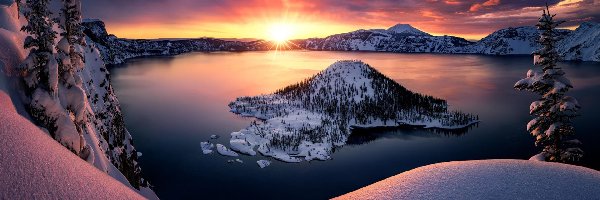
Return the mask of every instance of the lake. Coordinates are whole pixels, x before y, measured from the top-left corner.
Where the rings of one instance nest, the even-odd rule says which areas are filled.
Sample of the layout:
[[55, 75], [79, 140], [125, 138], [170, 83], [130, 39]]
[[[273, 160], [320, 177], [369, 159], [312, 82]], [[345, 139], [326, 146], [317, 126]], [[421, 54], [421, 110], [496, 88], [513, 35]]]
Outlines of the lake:
[[[150, 181], [159, 197], [163, 199], [217, 198], [224, 199], [323, 199], [337, 196], [411, 169], [439, 162], [480, 159], [527, 159], [540, 151], [534, 145], [534, 139], [524, 128], [531, 118], [528, 114], [529, 106], [537, 97], [531, 93], [513, 90], [514, 83], [525, 76], [528, 69], [532, 67], [532, 58], [528, 56], [503, 56], [371, 53], [361, 52], [330, 52], [286, 51], [288, 52], [192, 53], [171, 57], [134, 59], [111, 69], [113, 85], [121, 104], [127, 126], [133, 136], [136, 148], [143, 153], [140, 162], [145, 178]], [[360, 137], [353, 138], [351, 144], [336, 149], [330, 161], [313, 161], [296, 164], [284, 163], [260, 156], [240, 156], [244, 163], [228, 163], [229, 158], [215, 153], [203, 156], [200, 142], [209, 140], [210, 135], [215, 134], [221, 137], [213, 143], [229, 144], [230, 133], [247, 127], [254, 119], [241, 117], [229, 112], [228, 103], [238, 97], [271, 93], [277, 89], [302, 80], [324, 69], [334, 62], [347, 59], [360, 59], [410, 90], [448, 100], [451, 109], [477, 114], [482, 122], [462, 134], [440, 133], [418, 129], [382, 130], [360, 131]], [[584, 158], [580, 164], [600, 171], [600, 136], [597, 128], [600, 97], [600, 63], [582, 62], [560, 63], [575, 86], [568, 94], [577, 98], [583, 107], [575, 123], [577, 138], [583, 142]], [[262, 169], [255, 162], [261, 159], [274, 161], [269, 167]]]

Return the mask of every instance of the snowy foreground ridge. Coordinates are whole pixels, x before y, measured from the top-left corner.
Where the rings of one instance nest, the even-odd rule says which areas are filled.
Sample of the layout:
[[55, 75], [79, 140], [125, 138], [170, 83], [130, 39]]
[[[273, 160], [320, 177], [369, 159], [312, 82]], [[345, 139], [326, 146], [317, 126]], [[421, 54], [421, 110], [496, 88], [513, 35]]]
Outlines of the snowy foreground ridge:
[[478, 161], [458, 161], [439, 163], [417, 168], [386, 179], [341, 196], [334, 199], [464, 199], [538, 199], [542, 200], [553, 199], [598, 199], [600, 195], [600, 172], [589, 168], [557, 163], [521, 160], [480, 160]]
[[[338, 61], [313, 77], [279, 90], [273, 94], [238, 98], [229, 105], [232, 112], [245, 116], [258, 118], [265, 121], [254, 122], [248, 127], [237, 132], [231, 134], [230, 145], [231, 149], [237, 152], [248, 155], [256, 155], [257, 151], [262, 154], [286, 162], [297, 162], [315, 160], [329, 160], [334, 147], [344, 146], [353, 128], [416, 126], [425, 128], [458, 129], [467, 127], [477, 122], [477, 116], [447, 110], [448, 106], [445, 100], [439, 99], [429, 96], [413, 93], [361, 61]], [[224, 150], [229, 150], [222, 146], [216, 145], [222, 155], [238, 156]]]
[[[9, 97], [4, 91], [0, 91], [0, 147], [0, 199], [145, 199], [130, 186], [127, 186], [89, 164], [59, 144], [39, 128], [17, 113]], [[139, 193], [153, 193], [149, 189], [143, 188]]]

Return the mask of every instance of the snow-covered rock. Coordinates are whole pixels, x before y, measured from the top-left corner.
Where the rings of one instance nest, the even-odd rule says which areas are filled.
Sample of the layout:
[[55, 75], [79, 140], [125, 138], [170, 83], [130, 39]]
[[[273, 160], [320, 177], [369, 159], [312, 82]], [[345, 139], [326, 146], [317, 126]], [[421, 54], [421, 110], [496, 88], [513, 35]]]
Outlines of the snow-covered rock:
[[209, 142], [201, 142], [201, 144], [200, 144], [203, 154], [209, 154], [213, 152], [212, 149], [213, 147], [214, 149], [214, 144], [213, 144]]
[[231, 133], [230, 145], [233, 150], [249, 155], [256, 155], [257, 150], [261, 155], [272, 157], [283, 162], [296, 162], [316, 160], [329, 160], [334, 147], [344, 145], [353, 127], [395, 127], [405, 125], [413, 125], [425, 128], [437, 128], [450, 129], [463, 128], [477, 122], [477, 117], [473, 115], [448, 111], [446, 101], [429, 96], [413, 93], [361, 61], [338, 61], [313, 77], [279, 90], [273, 94], [239, 98], [229, 104], [232, 112], [245, 116], [254, 117], [265, 121], [254, 122], [248, 127], [237, 132]]
[[457, 161], [434, 164], [417, 168], [386, 179], [333, 199], [449, 199], [584, 199], [597, 199], [600, 195], [600, 172], [592, 169], [571, 165], [557, 163], [520, 160], [481, 160], [477, 161]]
[[260, 168], [264, 168], [269, 166], [271, 163], [270, 161], [266, 160], [258, 160], [257, 163], [258, 164]]
[[235, 157], [240, 155], [229, 149], [225, 146], [221, 144], [216, 144], [216, 148], [219, 154], [220, 154], [224, 156], [228, 156]]

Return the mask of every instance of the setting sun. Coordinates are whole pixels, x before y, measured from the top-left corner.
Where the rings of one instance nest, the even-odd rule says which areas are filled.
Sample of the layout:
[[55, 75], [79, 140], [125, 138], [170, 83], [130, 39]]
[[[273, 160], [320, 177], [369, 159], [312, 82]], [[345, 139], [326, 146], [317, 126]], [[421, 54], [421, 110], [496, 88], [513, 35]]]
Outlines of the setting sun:
[[268, 32], [269, 34], [269, 39], [278, 43], [282, 43], [285, 42], [290, 39], [290, 37], [292, 34], [294, 30], [293, 29], [293, 25], [280, 23], [281, 24], [272, 24], [269, 28]]
[[294, 200], [317, 199], [540, 199], [600, 199], [600, 137], [597, 133], [600, 87], [600, 0], [297, 0], [0, 0], [0, 199], [281, 199]]

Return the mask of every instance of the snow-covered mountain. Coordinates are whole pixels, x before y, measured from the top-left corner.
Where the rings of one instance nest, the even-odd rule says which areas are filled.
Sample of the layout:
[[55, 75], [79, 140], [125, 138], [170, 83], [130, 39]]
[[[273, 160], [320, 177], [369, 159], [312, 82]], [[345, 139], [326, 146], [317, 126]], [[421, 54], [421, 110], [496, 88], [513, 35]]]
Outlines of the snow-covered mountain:
[[[487, 36], [471, 46], [465, 47], [465, 53], [472, 53], [494, 55], [527, 55], [542, 47], [541, 46], [538, 41], [540, 34], [536, 27], [532, 26], [512, 27], [499, 30]], [[569, 30], [558, 29], [557, 32], [561, 38], [570, 33]]]
[[[379, 72], [367, 64], [360, 61], [338, 61], [316, 75], [298, 83], [283, 88], [272, 94], [249, 97], [240, 97], [230, 104], [231, 111], [241, 115], [266, 120], [262, 122], [255, 122], [247, 128], [231, 134], [230, 145], [233, 150], [240, 153], [251, 155], [256, 155], [256, 151], [286, 162], [300, 162], [304, 160], [330, 160], [333, 147], [345, 145], [352, 128], [415, 126], [426, 128], [456, 129], [463, 128], [477, 122], [477, 116], [448, 110], [448, 103], [444, 100], [412, 92]], [[238, 156], [234, 152], [217, 143], [219, 154], [230, 156]]]
[[[493, 55], [528, 55], [540, 47], [537, 40], [539, 31], [533, 26], [500, 29], [477, 42], [471, 42], [459, 37], [449, 36], [434, 36], [407, 24], [399, 24], [387, 29], [363, 29], [346, 33], [332, 35], [324, 38], [299, 39], [290, 41], [296, 45], [290, 45], [288, 49], [301, 49], [323, 51], [374, 51], [408, 53], [444, 53], [448, 54], [461, 53], [467, 53]], [[275, 44], [262, 40], [245, 42], [241, 41], [229, 41], [211, 38], [168, 40], [140, 40], [119, 38], [106, 32], [104, 24], [101, 20], [86, 20], [83, 24], [85, 28], [85, 33], [96, 45], [100, 51], [103, 59], [108, 64], [119, 64], [130, 58], [149, 56], [167, 56], [196, 51], [261, 51], [274, 49]], [[600, 33], [600, 24], [591, 22], [587, 22], [575, 31], [557, 29], [560, 37], [564, 38], [559, 44], [559, 51], [565, 60], [600, 61], [600, 48], [597, 41]]]
[[399, 34], [416, 35], [431, 36], [431, 35], [427, 33], [415, 28], [409, 24], [398, 24], [393, 26], [386, 30], [397, 34]]
[[568, 34], [565, 38], [558, 42], [557, 47], [560, 55], [566, 60], [596, 61], [600, 61], [600, 23], [592, 22], [584, 22], [575, 30]]
[[449, 53], [457, 53], [462, 52], [463, 48], [473, 44], [465, 39], [451, 36], [433, 36], [417, 29], [409, 25], [404, 24], [400, 24], [385, 30], [381, 29], [361, 30], [329, 36], [325, 38], [315, 38], [303, 40], [299, 40], [293, 41], [299, 46], [305, 49], [312, 50], [347, 51], [374, 51], [397, 52], [409, 53], [422, 52]]
[[[530, 26], [511, 28], [502, 29], [491, 34], [471, 46], [465, 48], [464, 53], [472, 53], [498, 55], [528, 55], [542, 46], [539, 43], [539, 31], [536, 27]], [[587, 61], [600, 61], [600, 32], [600, 23], [592, 22], [584, 22], [574, 31], [563, 29], [556, 29], [559, 40], [557, 45], [557, 49], [562, 60]]]
[[107, 64], [118, 64], [122, 63], [126, 60], [132, 58], [148, 56], [169, 56], [192, 52], [230, 51], [246, 51], [269, 50], [273, 48], [272, 43], [262, 40], [246, 42], [238, 41], [229, 41], [211, 38], [167, 40], [127, 39], [119, 38], [114, 35], [107, 33], [104, 22], [99, 20], [87, 19], [82, 23], [84, 29], [84, 33], [95, 43], [96, 47], [100, 50], [102, 57]]

